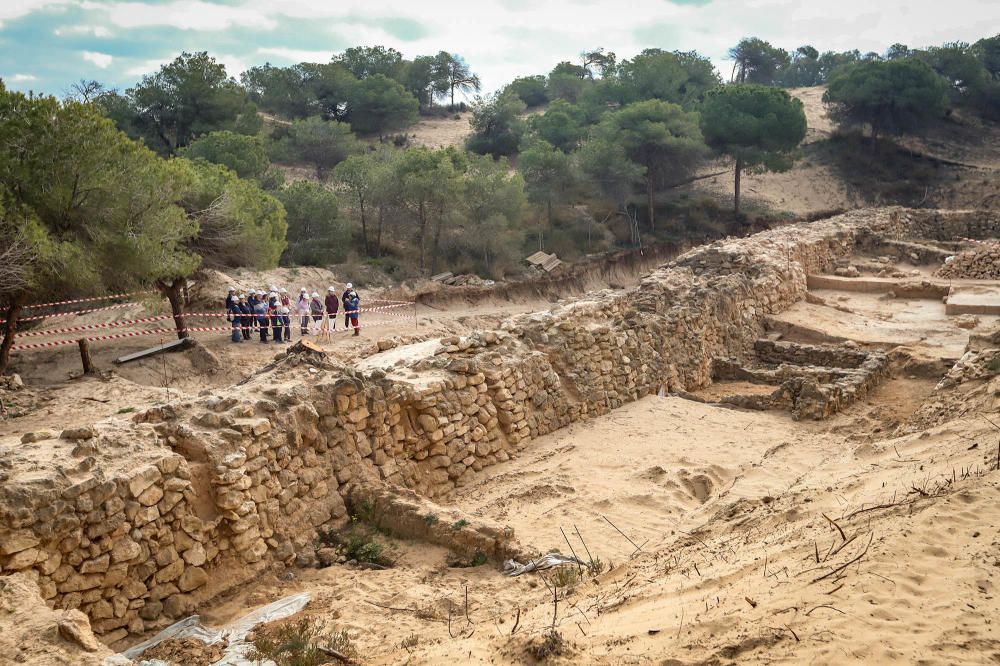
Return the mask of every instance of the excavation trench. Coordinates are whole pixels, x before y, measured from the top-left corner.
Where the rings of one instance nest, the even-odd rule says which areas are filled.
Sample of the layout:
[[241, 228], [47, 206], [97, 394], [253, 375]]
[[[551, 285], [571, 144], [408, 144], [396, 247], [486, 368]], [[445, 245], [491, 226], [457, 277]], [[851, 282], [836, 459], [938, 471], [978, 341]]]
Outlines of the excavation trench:
[[[112, 643], [156, 629], [278, 564], [290, 566], [321, 530], [341, 528], [351, 520], [347, 505], [377, 507], [395, 534], [498, 560], [525, 550], [501, 521], [478, 520], [439, 505], [478, 479], [478, 473], [523, 452], [532, 440], [653, 395], [695, 391], [708, 387], [721, 372], [752, 381], [798, 381], [791, 409], [801, 418], [822, 418], [868, 396], [887, 373], [882, 353], [775, 345], [767, 340], [766, 320], [806, 301], [807, 275], [823, 273], [864, 245], [865, 239], [923, 237], [952, 224], [956, 234], [1000, 234], [1000, 216], [972, 212], [951, 214], [887, 209], [854, 212], [807, 225], [796, 225], [694, 249], [649, 274], [634, 290], [605, 292], [556, 305], [550, 311], [515, 317], [496, 330], [384, 350], [355, 367], [343, 367], [305, 348], [293, 349], [242, 386], [213, 390], [197, 399], [154, 407], [72, 432], [33, 434], [48, 445], [18, 449], [17, 468], [5, 470], [0, 497], [0, 571], [33, 571], [44, 599], [58, 608], [83, 610], [103, 642]], [[711, 470], [694, 470], [673, 480], [698, 503], [724, 478]], [[754, 367], [755, 361], [780, 366], [798, 353], [805, 368], [785, 376], [773, 367]]]

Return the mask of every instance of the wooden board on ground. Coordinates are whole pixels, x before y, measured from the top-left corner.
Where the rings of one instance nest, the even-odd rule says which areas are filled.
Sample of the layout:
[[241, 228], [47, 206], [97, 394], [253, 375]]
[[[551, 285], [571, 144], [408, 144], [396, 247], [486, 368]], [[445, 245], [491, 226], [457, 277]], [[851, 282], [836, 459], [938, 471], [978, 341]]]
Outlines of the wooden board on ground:
[[299, 343], [303, 347], [311, 351], [325, 354], [325, 350], [317, 344], [309, 340], [302, 339]]
[[176, 340], [120, 357], [114, 360], [114, 364], [121, 364], [155, 355], [163, 352], [182, 349], [186, 348], [194, 342], [191, 338], [185, 338]]
[[452, 277], [453, 277], [453, 273], [449, 272], [445, 272], [432, 276], [431, 276], [430, 280], [436, 282], [442, 282]]
[[[550, 259], [550, 255], [542, 251], [538, 251], [529, 256], [525, 258], [525, 261], [533, 265], [540, 265], [544, 263]], [[551, 256], [555, 256], [554, 254]]]

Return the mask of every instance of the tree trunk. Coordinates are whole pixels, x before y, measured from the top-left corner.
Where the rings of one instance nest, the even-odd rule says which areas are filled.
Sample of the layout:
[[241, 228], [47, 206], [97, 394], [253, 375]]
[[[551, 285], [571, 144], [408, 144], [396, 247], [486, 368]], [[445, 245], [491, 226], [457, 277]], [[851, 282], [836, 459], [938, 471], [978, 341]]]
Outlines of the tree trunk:
[[653, 176], [651, 175], [647, 177], [647, 183], [648, 213], [648, 218], [650, 230], [652, 232], [655, 228], [654, 195], [654, 189]]
[[89, 341], [85, 338], [81, 338], [77, 340], [79, 348], [84, 373], [89, 375], [91, 374], [95, 374], [96, 370], [95, 366], [93, 364], [90, 352]]
[[0, 376], [5, 372], [9, 364], [11, 350], [15, 340], [18, 316], [22, 308], [23, 300], [21, 296], [15, 296], [8, 307], [5, 314], [4, 335], [2, 342], [0, 342]]
[[419, 226], [419, 237], [418, 241], [420, 250], [419, 257], [419, 266], [421, 274], [424, 274], [425, 270], [425, 254], [424, 241], [426, 226], [425, 212], [423, 202], [419, 206], [418, 218]]
[[176, 278], [169, 284], [162, 280], [157, 281], [157, 285], [159, 289], [166, 297], [170, 304], [178, 339], [188, 338], [189, 334], [187, 330], [183, 315], [183, 306], [182, 291], [186, 284], [186, 278]]
[[384, 208], [380, 205], [378, 208], [378, 224], [376, 242], [376, 249], [375, 254], [376, 258], [381, 257], [381, 247], [384, 213]]
[[553, 220], [552, 215], [552, 202], [551, 197], [547, 197], [547, 219], [550, 230], [551, 229]]
[[741, 174], [743, 167], [743, 163], [742, 158], [737, 157], [736, 160], [735, 172], [734, 205], [734, 211], [737, 216], [740, 212], [741, 178]]
[[439, 251], [439, 245], [442, 228], [444, 223], [443, 216], [439, 219], [436, 227], [432, 245], [431, 270], [431, 275], [437, 274]]
[[360, 219], [362, 230], [363, 249], [365, 256], [369, 256], [369, 249], [367, 231], [366, 219], [364, 202], [363, 198], [359, 196]]
[[453, 82], [450, 87], [450, 111], [454, 111], [455, 107], [454, 102], [454, 95], [455, 85]]

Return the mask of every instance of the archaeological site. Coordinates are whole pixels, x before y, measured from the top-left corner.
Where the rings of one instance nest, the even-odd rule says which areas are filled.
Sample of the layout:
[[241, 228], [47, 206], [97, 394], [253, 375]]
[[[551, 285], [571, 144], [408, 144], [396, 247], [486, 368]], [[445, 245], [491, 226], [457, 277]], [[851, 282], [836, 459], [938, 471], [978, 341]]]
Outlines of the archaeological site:
[[1000, 1], [576, 0], [417, 3], [229, 0], [6, 0], [0, 3], [0, 666], [977, 666], [1000, 663], [1000, 33]]
[[[797, 660], [808, 654], [824, 663], [866, 662], [982, 663], [1000, 657], [1000, 637], [992, 636], [1000, 547], [997, 540], [1000, 423], [992, 416], [1000, 399], [1000, 292], [996, 248], [977, 241], [1000, 237], [1000, 213], [875, 207], [717, 241], [657, 260], [634, 284], [584, 293], [487, 319], [456, 320], [382, 334], [348, 361], [313, 344], [293, 344], [235, 384], [147, 388], [112, 373], [80, 379], [53, 398], [8, 379], [3, 392], [6, 410], [28, 400], [55, 408], [4, 422], [0, 454], [0, 662], [37, 664], [216, 663], [226, 647], [168, 634], [130, 662], [127, 650], [196, 613], [205, 626], [220, 627], [264, 605], [307, 592], [304, 615], [346, 630], [357, 663], [545, 660], [688, 664]], [[570, 558], [571, 564], [505, 576], [548, 553]], [[86, 402], [106, 409], [96, 420]]]

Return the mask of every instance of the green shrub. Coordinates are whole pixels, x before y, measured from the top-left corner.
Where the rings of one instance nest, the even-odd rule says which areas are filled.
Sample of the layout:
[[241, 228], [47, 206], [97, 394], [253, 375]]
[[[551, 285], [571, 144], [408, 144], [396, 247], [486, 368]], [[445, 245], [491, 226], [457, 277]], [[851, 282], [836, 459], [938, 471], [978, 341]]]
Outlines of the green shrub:
[[254, 630], [250, 638], [251, 649], [245, 655], [247, 659], [259, 663], [270, 661], [279, 666], [315, 666], [330, 663], [335, 659], [322, 648], [335, 651], [349, 659], [354, 659], [359, 655], [346, 630], [337, 631], [327, 628], [318, 618], [302, 618], [296, 621], [260, 627]]

